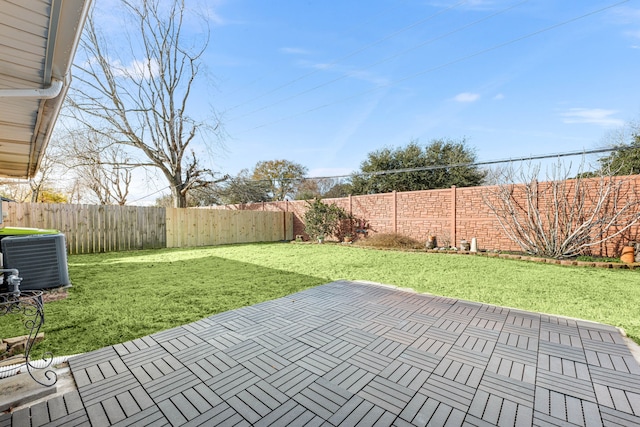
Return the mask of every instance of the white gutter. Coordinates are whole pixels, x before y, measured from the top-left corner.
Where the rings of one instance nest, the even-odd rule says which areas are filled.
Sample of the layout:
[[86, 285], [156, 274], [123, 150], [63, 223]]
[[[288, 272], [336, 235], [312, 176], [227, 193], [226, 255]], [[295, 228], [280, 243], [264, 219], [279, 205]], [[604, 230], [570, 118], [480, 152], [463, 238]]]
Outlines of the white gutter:
[[36, 89], [0, 89], [0, 98], [15, 98], [13, 97], [24, 98], [49, 99], [57, 97], [60, 93], [63, 87], [63, 80], [52, 79], [51, 84], [48, 88]]

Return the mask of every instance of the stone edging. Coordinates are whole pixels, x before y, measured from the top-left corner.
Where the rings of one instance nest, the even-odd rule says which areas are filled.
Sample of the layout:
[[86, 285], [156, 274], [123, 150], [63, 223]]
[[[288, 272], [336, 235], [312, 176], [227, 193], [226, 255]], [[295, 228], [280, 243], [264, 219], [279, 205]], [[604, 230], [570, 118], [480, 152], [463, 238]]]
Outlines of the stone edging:
[[565, 260], [561, 260], [531, 256], [527, 255], [507, 254], [492, 252], [480, 252], [458, 251], [427, 250], [426, 253], [437, 253], [454, 254], [480, 256], [493, 257], [534, 262], [568, 266], [590, 267], [594, 267], [612, 269], [626, 269], [633, 270], [637, 267], [640, 267], [640, 263], [626, 263], [585, 261]]

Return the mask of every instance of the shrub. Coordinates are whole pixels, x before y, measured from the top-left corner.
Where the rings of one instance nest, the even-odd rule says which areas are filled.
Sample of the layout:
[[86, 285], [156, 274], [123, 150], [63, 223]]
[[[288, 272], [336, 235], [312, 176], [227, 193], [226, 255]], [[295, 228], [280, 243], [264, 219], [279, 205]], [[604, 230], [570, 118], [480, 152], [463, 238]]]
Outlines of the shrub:
[[317, 198], [312, 201], [306, 201], [310, 208], [304, 213], [305, 231], [312, 239], [322, 238], [336, 234], [340, 230], [341, 222], [350, 218], [346, 211], [338, 206], [331, 204], [331, 205], [323, 203], [321, 199]]
[[401, 234], [393, 233], [382, 233], [380, 234], [375, 234], [366, 239], [358, 241], [358, 245], [364, 246], [380, 248], [414, 249], [424, 249], [424, 244], [415, 239]]

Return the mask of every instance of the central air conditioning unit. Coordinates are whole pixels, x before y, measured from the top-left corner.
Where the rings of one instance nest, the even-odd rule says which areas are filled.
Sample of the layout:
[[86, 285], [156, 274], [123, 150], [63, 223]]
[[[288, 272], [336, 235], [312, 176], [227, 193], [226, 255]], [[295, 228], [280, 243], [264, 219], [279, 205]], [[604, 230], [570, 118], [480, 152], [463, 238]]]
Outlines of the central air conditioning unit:
[[15, 236], [4, 237], [0, 242], [4, 269], [17, 269], [22, 280], [19, 290], [38, 290], [71, 286], [68, 273], [65, 239], [63, 234], [47, 234], [43, 235]]

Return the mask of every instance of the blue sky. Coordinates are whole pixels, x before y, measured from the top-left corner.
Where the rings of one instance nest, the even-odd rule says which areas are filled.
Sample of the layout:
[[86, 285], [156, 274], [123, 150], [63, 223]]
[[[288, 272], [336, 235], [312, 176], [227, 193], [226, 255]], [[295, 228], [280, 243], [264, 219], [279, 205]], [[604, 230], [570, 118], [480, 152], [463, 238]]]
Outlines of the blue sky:
[[225, 151], [210, 158], [216, 171], [233, 174], [244, 168], [252, 168], [258, 161], [284, 158], [307, 166], [310, 176], [343, 174], [356, 170], [369, 152], [382, 148], [403, 146], [415, 138], [424, 144], [435, 138], [466, 138], [480, 161], [590, 149], [602, 146], [607, 132], [640, 117], [639, 77], [640, 73], [640, 1], [632, 0], [580, 19], [575, 19], [619, 2], [615, 0], [384, 0], [298, 1], [219, 0], [204, 2], [211, 27], [211, 40], [204, 57], [208, 82], [216, 87], [201, 91], [193, 106], [204, 111], [212, 105], [222, 117], [226, 132]]

